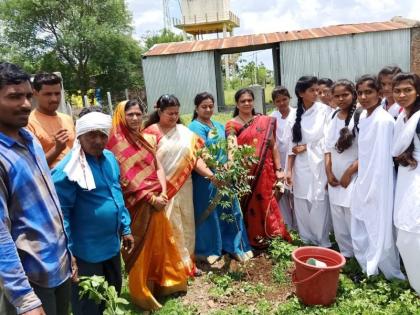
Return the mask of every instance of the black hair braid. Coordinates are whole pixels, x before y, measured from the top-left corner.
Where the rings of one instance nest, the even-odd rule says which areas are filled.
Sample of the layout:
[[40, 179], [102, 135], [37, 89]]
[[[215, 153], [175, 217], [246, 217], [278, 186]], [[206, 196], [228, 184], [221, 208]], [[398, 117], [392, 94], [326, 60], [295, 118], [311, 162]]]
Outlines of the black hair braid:
[[297, 107], [296, 116], [295, 122], [292, 129], [293, 135], [293, 139], [291, 140], [295, 143], [298, 143], [302, 141], [301, 121], [303, 113], [304, 113], [303, 101], [301, 97], [298, 97]]
[[[420, 95], [419, 97], [420, 89], [420, 78], [417, 74], [413, 73], [398, 73], [393, 79], [393, 88], [403, 81], [409, 81], [411, 85], [415, 88], [417, 95], [410, 113], [407, 117], [409, 120], [416, 112], [420, 111]], [[419, 162], [413, 157], [413, 153], [415, 149], [414, 142], [414, 138], [409, 146], [400, 156], [396, 157], [396, 161], [401, 165], [405, 167], [409, 167], [413, 169], [417, 168]]]
[[345, 127], [348, 127], [351, 120], [356, 109], [356, 104], [352, 104], [352, 105], [349, 111], [345, 121]]
[[353, 128], [352, 133], [348, 127], [353, 116], [356, 110], [356, 104], [354, 101], [351, 107], [345, 120], [345, 127], [340, 130], [339, 137], [335, 145], [335, 147], [338, 153], [342, 153], [352, 145], [355, 137], [355, 128]]
[[192, 121], [196, 120], [198, 116], [198, 114], [196, 110], [196, 108], [193, 113]]

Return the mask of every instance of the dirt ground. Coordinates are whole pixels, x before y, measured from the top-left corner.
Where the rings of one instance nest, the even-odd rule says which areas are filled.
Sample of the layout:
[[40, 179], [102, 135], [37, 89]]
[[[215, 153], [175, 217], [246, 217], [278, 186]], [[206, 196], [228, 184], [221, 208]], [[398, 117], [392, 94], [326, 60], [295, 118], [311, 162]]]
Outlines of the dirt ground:
[[[251, 310], [260, 301], [265, 300], [273, 306], [285, 301], [287, 297], [294, 293], [294, 286], [290, 283], [280, 285], [274, 282], [273, 277], [273, 265], [267, 254], [264, 253], [244, 263], [239, 263], [226, 257], [220, 260], [211, 266], [207, 265], [199, 264], [198, 267], [203, 270], [203, 274], [191, 281], [186, 295], [181, 298], [184, 305], [194, 305], [200, 314], [206, 314], [219, 310], [225, 310], [230, 307], [240, 305], [246, 306]], [[222, 277], [222, 281], [225, 280], [226, 274], [231, 275], [235, 275], [234, 280], [225, 285], [224, 290], [220, 289], [221, 285], [217, 283], [218, 276]], [[212, 277], [216, 279], [212, 281]]]

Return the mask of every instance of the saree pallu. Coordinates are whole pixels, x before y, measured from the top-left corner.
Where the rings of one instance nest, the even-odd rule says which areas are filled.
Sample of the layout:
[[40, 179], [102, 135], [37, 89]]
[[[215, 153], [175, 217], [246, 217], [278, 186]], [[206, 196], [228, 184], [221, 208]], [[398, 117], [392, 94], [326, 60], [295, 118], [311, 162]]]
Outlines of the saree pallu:
[[167, 218], [164, 211], [157, 211], [153, 209], [151, 205], [145, 202], [141, 202], [132, 219], [132, 227], [133, 234], [136, 244], [141, 244], [141, 251], [135, 255], [135, 260], [129, 272], [129, 289], [131, 297], [134, 303], [143, 309], [148, 310], [156, 310], [163, 306], [156, 300], [155, 296], [159, 296], [168, 295], [177, 292], [187, 292], [187, 275], [172, 232], [171, 224]]
[[[211, 263], [225, 252], [231, 254], [237, 259], [241, 261], [249, 259], [252, 255], [247, 237], [239, 202], [235, 197], [231, 207], [224, 208], [219, 205], [212, 211], [204, 221], [200, 219], [217, 193], [217, 188], [207, 179], [195, 172], [192, 173], [193, 184], [193, 196], [196, 226], [196, 242], [195, 251], [196, 257]], [[223, 125], [213, 120], [213, 128], [206, 125], [195, 119], [188, 127], [204, 140], [207, 147], [225, 140], [225, 130]], [[221, 148], [216, 156], [221, 163], [227, 163], [227, 157]]]
[[260, 248], [268, 247], [267, 239], [277, 237], [281, 237], [286, 240], [291, 241], [290, 236], [286, 228], [276, 199], [273, 193], [273, 187], [276, 181], [272, 151], [270, 144], [275, 138], [275, 119], [267, 116], [260, 115], [254, 117], [252, 121], [243, 126], [233, 120], [229, 121], [226, 126], [227, 135], [233, 133], [237, 138], [238, 145], [248, 145], [255, 146], [257, 155], [259, 159], [258, 164], [251, 169], [249, 174], [255, 177], [251, 183], [251, 193], [241, 199], [241, 203], [244, 214], [244, 219], [247, 230], [250, 243], [253, 247]]
[[194, 270], [193, 258], [195, 246], [195, 226], [194, 215], [193, 194], [191, 174], [197, 160], [197, 152], [203, 145], [203, 141], [185, 126], [178, 124], [172, 130], [165, 134], [161, 132], [158, 126], [154, 124], [145, 129], [143, 132], [156, 135], [158, 140], [157, 153], [157, 158], [161, 163], [165, 172], [167, 183], [167, 193], [169, 200], [168, 204], [165, 209], [167, 216], [171, 223], [176, 243], [186, 270], [191, 275]]
[[133, 251], [129, 254], [122, 250], [126, 270], [129, 275], [129, 289], [132, 300], [140, 307], [146, 310], [153, 310], [162, 307], [153, 295], [163, 295], [186, 290], [187, 286], [187, 276], [177, 247], [175, 243], [169, 220], [165, 217], [165, 211], [157, 211], [150, 203], [153, 197], [160, 194], [162, 190], [157, 174], [157, 165], [155, 153], [157, 143], [155, 135], [145, 135], [139, 131], [135, 132], [129, 131], [125, 120], [124, 101], [117, 106], [113, 119], [113, 127], [107, 147], [113, 152], [120, 166], [120, 179], [125, 201], [131, 217], [131, 228], [135, 243]]

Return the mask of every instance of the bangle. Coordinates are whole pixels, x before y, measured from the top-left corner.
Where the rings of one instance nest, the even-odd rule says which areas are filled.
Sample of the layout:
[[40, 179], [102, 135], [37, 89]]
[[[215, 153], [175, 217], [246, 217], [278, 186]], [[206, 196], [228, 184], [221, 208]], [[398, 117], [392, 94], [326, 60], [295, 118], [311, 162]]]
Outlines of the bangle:
[[283, 170], [280, 166], [280, 168], [276, 168], [275, 171], [282, 172], [283, 172]]
[[160, 196], [164, 198], [166, 199], [169, 197], [164, 193], [160, 193], [159, 197]]

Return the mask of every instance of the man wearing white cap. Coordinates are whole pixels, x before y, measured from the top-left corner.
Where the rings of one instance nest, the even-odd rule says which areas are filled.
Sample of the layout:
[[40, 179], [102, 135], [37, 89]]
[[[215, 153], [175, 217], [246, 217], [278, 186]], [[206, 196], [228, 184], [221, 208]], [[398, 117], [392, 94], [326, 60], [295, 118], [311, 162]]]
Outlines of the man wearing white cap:
[[[108, 139], [108, 135], [112, 124], [110, 116], [99, 112], [89, 112], [76, 121], [76, 140], [72, 149], [52, 171], [52, 175], [60, 202], [64, 217], [64, 224], [69, 240], [69, 246], [76, 261], [80, 276], [89, 276], [96, 275], [105, 277], [109, 284], [114, 286], [119, 294], [122, 284], [120, 251], [121, 237], [126, 251], [132, 251], [134, 240], [131, 234], [129, 213], [125, 206], [119, 180], [119, 166], [112, 152], [105, 149]], [[72, 289], [72, 311], [74, 315], [85, 314], [94, 315], [103, 313], [103, 305], [98, 305], [93, 301], [87, 298], [79, 299], [79, 290], [76, 283]]]

